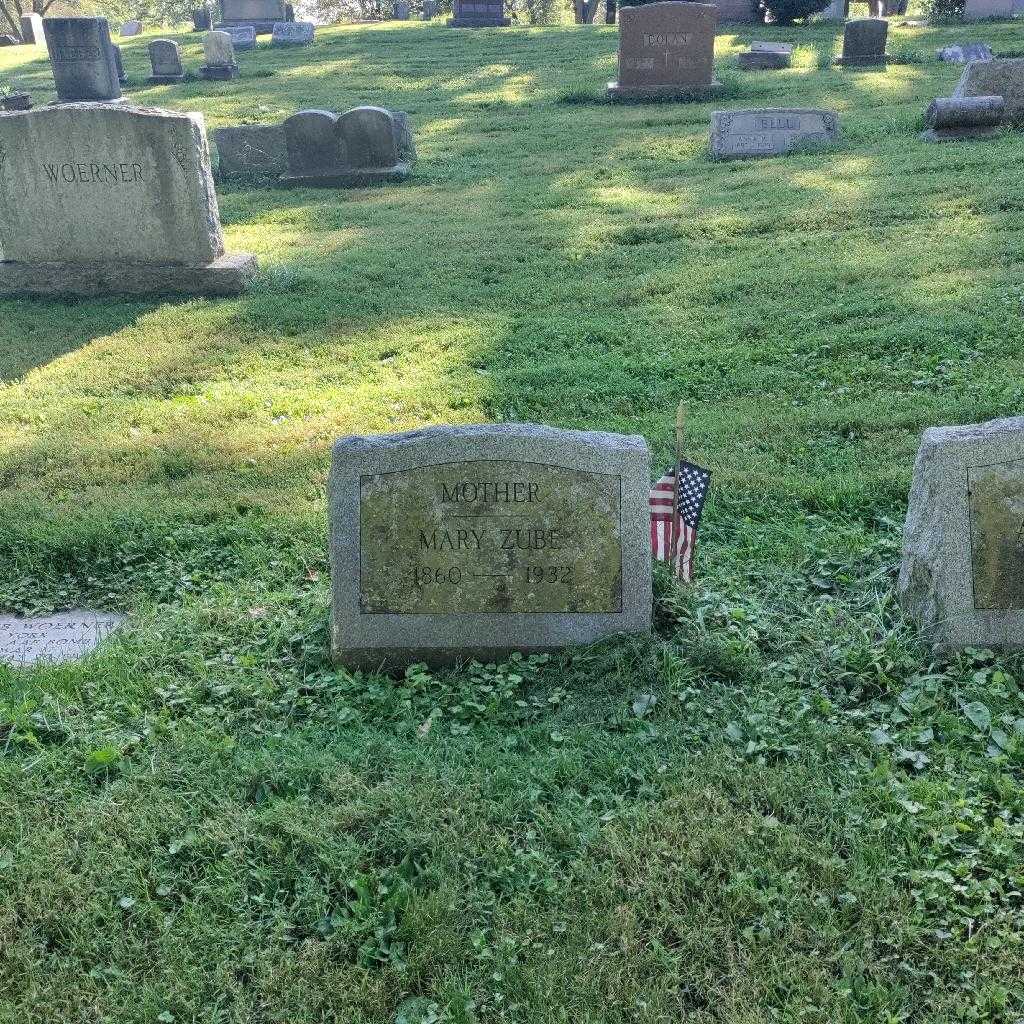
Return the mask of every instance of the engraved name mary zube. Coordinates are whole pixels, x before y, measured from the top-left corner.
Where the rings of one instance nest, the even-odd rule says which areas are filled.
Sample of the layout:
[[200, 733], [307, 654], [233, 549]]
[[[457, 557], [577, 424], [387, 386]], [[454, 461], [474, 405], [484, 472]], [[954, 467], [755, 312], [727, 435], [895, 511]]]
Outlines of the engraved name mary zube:
[[614, 613], [621, 612], [620, 477], [517, 461], [481, 462], [475, 461], [363, 476], [360, 483], [360, 605], [365, 613], [525, 612]]

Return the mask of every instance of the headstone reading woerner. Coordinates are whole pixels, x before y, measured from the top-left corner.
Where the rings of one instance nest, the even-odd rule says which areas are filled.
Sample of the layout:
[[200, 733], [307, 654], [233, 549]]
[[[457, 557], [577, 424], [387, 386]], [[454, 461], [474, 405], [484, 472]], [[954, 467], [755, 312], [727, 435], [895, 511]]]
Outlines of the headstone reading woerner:
[[257, 37], [255, 28], [250, 25], [240, 25], [236, 26], [226, 26], [218, 31], [224, 31], [230, 38], [235, 51], [250, 51], [255, 49], [257, 44]]
[[561, 430], [527, 424], [431, 428], [403, 434], [343, 438], [334, 445], [330, 483], [332, 590], [332, 649], [336, 661], [353, 666], [398, 666], [422, 660], [443, 663], [472, 658], [495, 659], [514, 651], [543, 651], [592, 641], [612, 633], [649, 631], [651, 619], [650, 455], [643, 437]]
[[290, 5], [278, 0], [221, 0], [222, 21], [217, 26], [222, 28], [234, 25], [252, 25], [258, 34], [268, 34], [272, 32], [274, 23], [293, 20], [293, 13]]
[[1024, 58], [1007, 58], [971, 63], [966, 66], [953, 93], [953, 98], [999, 95], [1005, 99], [1005, 112], [1007, 119], [1018, 122], [1024, 119]]
[[176, 42], [166, 39], [157, 39], [149, 43], [148, 49], [151, 65], [151, 74], [148, 80], [149, 84], [172, 84], [184, 82], [185, 75], [180, 56], [179, 48]]
[[44, 18], [44, 31], [59, 102], [102, 101], [118, 100], [121, 94], [115, 55], [109, 32], [109, 26], [105, 18]]
[[936, 50], [939, 59], [944, 62], [965, 64], [975, 61], [988, 61], [993, 59], [994, 55], [990, 47], [986, 44], [978, 42], [947, 45]]
[[288, 158], [288, 173], [280, 178], [283, 184], [296, 186], [329, 187], [360, 186], [375, 183], [403, 181], [408, 177], [415, 159], [415, 150], [407, 115], [403, 112], [368, 106], [351, 109], [340, 115], [320, 110], [301, 111], [286, 120], [283, 125]]
[[288, 46], [306, 46], [313, 43], [315, 35], [315, 25], [311, 22], [277, 22], [273, 27], [271, 45], [275, 47]]
[[991, 137], [996, 134], [1005, 114], [1005, 100], [1000, 96], [980, 96], [982, 97], [938, 98], [932, 101], [925, 114], [926, 129], [920, 136], [923, 141], [940, 142]]
[[21, 16], [20, 21], [21, 35], [23, 43], [30, 45], [45, 45], [45, 36], [42, 16], [36, 13], [30, 13]]
[[255, 272], [255, 258], [249, 254], [225, 255], [202, 115], [107, 103], [62, 104], [0, 116], [0, 257], [0, 294], [138, 294], [168, 292], [214, 295], [237, 294], [245, 289]]
[[882, 18], [865, 18], [848, 21], [844, 29], [842, 56], [836, 59], [836, 64], [848, 67], [861, 67], [884, 66], [887, 62], [886, 46], [888, 27], [888, 22]]
[[227, 80], [237, 76], [238, 70], [231, 36], [225, 31], [216, 30], [207, 33], [204, 39], [204, 49], [205, 63], [200, 68], [200, 75], [206, 80]]
[[125, 621], [125, 616], [86, 609], [73, 609], [44, 615], [24, 617], [0, 613], [0, 663], [13, 667], [25, 667], [44, 663], [55, 664], [77, 660], [88, 654]]
[[1010, 648], [1024, 648], [1024, 417], [956, 427], [926, 429], [916, 459], [903, 540], [903, 555], [899, 586], [900, 600], [909, 614], [920, 622], [929, 640], [944, 649], [968, 646]]
[[448, 22], [449, 27], [505, 27], [510, 25], [510, 19], [505, 15], [504, 0], [454, 0], [453, 7], [453, 16]]
[[619, 12], [618, 79], [608, 84], [608, 96], [625, 99], [680, 98], [704, 99], [722, 87], [713, 77], [713, 58], [718, 9], [712, 5], [668, 0], [635, 7], [623, 7]]
[[752, 110], [717, 111], [712, 114], [710, 149], [712, 156], [718, 159], [764, 157], [783, 154], [801, 146], [824, 146], [836, 144], [840, 139], [837, 112], [827, 110], [796, 108], [764, 108]]
[[137, 20], [132, 20], [122, 24], [119, 31], [119, 35], [123, 38], [130, 38], [139, 35], [143, 30], [142, 22]]

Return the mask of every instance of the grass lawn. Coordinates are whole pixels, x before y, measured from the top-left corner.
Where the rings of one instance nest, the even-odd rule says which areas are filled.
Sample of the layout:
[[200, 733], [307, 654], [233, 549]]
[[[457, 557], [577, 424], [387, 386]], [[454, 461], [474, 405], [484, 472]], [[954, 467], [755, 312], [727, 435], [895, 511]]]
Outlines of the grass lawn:
[[[614, 76], [614, 27], [463, 31], [397, 23], [319, 30], [314, 48], [242, 53], [239, 81], [146, 88], [148, 36], [123, 42], [133, 99], [206, 114], [208, 128], [370, 102], [410, 112], [421, 161], [407, 185], [345, 192], [218, 187], [228, 250], [256, 252], [263, 270], [250, 295], [226, 301], [0, 301], [0, 607], [28, 611], [87, 603], [130, 613], [133, 626], [97, 657], [76, 666], [0, 674], [0, 1023], [438, 1022], [1018, 1022], [1024, 1019], [1024, 662], [978, 650], [935, 662], [894, 604], [893, 588], [912, 460], [923, 427], [1021, 413], [1024, 397], [1022, 135], [941, 147], [917, 142], [926, 103], [951, 92], [960, 70], [932, 59], [940, 43], [984, 38], [1002, 55], [1022, 46], [1016, 26], [891, 30], [890, 51], [908, 60], [879, 73], [832, 70], [838, 28], [723, 30], [716, 44], [724, 107], [803, 106], [838, 109], [846, 142], [835, 152], [715, 165], [705, 155], [712, 104], [605, 105], [602, 86]], [[646, 434], [659, 469], [668, 466], [675, 402], [689, 401], [689, 455], [715, 470], [692, 587], [680, 591], [658, 573], [655, 635], [549, 657], [392, 678], [333, 670], [327, 660], [326, 470], [332, 438], [442, 423], [515, 420]], [[734, 55], [754, 37], [798, 42], [791, 71], [740, 74]], [[16, 73], [41, 103], [54, 95], [44, 56], [24, 48], [0, 50], [0, 77]], [[178, 36], [191, 71], [200, 65], [199, 36]]]

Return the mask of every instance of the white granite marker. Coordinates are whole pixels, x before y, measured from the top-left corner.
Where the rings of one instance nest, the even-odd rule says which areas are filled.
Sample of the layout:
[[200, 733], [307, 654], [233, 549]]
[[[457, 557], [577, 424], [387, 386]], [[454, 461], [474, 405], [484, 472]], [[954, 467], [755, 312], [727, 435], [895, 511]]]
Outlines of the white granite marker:
[[23, 667], [43, 663], [62, 663], [82, 658], [125, 621], [124, 615], [81, 609], [74, 609], [45, 615], [25, 617], [0, 613], [0, 663], [15, 667]]

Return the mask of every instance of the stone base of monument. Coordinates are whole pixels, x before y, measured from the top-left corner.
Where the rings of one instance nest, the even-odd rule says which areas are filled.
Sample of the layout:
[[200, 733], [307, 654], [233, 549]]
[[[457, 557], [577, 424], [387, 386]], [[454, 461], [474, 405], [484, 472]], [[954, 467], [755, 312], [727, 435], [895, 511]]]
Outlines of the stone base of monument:
[[293, 187], [359, 187], [367, 185], [402, 182], [409, 178], [412, 167], [410, 163], [404, 162], [385, 168], [353, 168], [349, 170], [332, 170], [329, 174], [315, 175], [282, 175], [279, 180], [282, 185]]
[[738, 63], [741, 70], [777, 70], [786, 69], [791, 66], [791, 53], [768, 51], [750, 51], [739, 54]]
[[204, 66], [200, 66], [200, 74], [203, 79], [216, 81], [229, 80], [237, 77], [239, 70], [238, 65], [214, 66]]
[[638, 87], [622, 86], [616, 81], [608, 82], [607, 95], [609, 99], [632, 101], [665, 100], [674, 100], [682, 102], [695, 102], [711, 98], [719, 94], [724, 88], [723, 84], [713, 79], [709, 84], [703, 85], [673, 86], [648, 86]]
[[253, 27], [257, 35], [272, 34], [275, 21], [266, 21], [224, 22], [219, 23], [215, 26], [216, 30], [223, 31], [227, 31], [232, 28]]
[[939, 130], [933, 129], [928, 129], [920, 133], [919, 138], [923, 142], [935, 143], [992, 138], [998, 133], [998, 128], [968, 128]]
[[451, 18], [447, 22], [447, 27], [468, 28], [508, 27], [512, 24], [509, 18], [495, 19]]
[[136, 295], [170, 293], [207, 296], [229, 296], [244, 293], [257, 272], [257, 259], [252, 253], [227, 254], [204, 266], [183, 266], [126, 262], [110, 263], [26, 263], [0, 261], [0, 296], [25, 295], [61, 295], [85, 297], [110, 294]]
[[181, 84], [186, 80], [186, 76], [183, 74], [179, 75], [152, 75], [147, 77], [147, 83], [152, 85]]
[[887, 55], [873, 55], [861, 57], [836, 57], [833, 63], [837, 66], [854, 70], [863, 69], [869, 70], [874, 69], [885, 69], [890, 59]]

